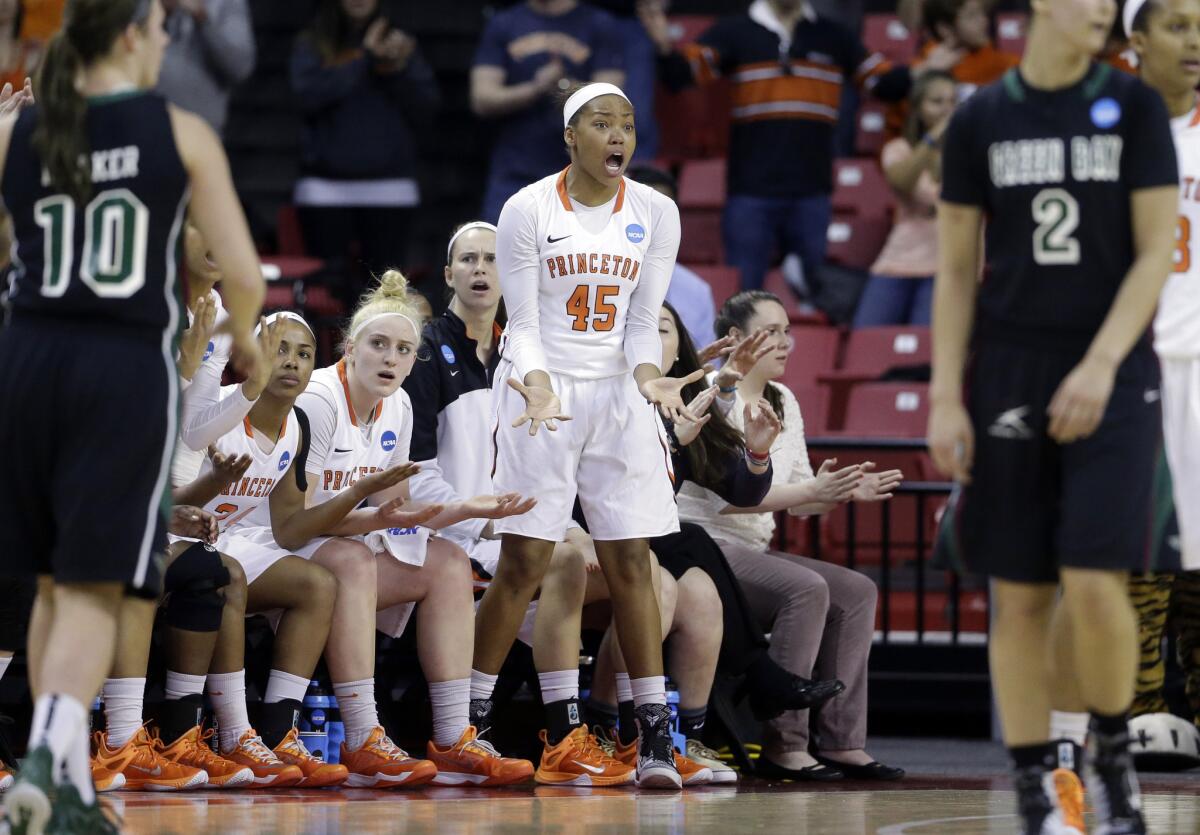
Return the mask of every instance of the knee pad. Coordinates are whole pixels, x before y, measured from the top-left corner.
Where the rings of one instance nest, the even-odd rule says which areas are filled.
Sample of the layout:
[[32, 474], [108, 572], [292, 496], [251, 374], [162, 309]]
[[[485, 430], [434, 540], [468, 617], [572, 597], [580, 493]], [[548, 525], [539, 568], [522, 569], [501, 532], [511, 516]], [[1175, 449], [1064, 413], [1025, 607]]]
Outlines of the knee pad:
[[224, 606], [224, 597], [220, 590], [230, 583], [230, 575], [217, 550], [203, 543], [195, 543], [177, 557], [164, 574], [164, 591], [168, 594], [163, 616], [171, 627], [196, 632], [213, 632], [219, 630]]

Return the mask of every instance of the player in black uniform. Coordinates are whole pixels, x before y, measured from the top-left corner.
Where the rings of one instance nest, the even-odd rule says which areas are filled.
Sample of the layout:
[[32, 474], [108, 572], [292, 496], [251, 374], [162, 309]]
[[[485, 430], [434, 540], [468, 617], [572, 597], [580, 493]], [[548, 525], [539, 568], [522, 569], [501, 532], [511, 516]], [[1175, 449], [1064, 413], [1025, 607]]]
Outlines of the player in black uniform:
[[[1051, 707], [1091, 711], [1087, 780], [1093, 805], [1108, 833], [1144, 833], [1126, 728], [1138, 654], [1135, 619], [1126, 589], [1127, 573], [1139, 566], [1146, 550], [1153, 468], [1160, 429], [1157, 363], [1146, 334], [1164, 278], [1170, 272], [1178, 195], [1176, 161], [1166, 110], [1159, 96], [1138, 80], [1091, 60], [1104, 44], [1117, 10], [1113, 0], [1034, 0], [1030, 34], [1020, 67], [972, 97], [956, 114], [945, 136], [939, 230], [941, 264], [935, 284], [933, 373], [929, 441], [935, 463], [962, 485], [956, 510], [958, 543], [969, 569], [991, 576], [995, 617], [990, 642], [992, 677], [1006, 741], [1016, 765], [1019, 805], [1026, 833], [1075, 833], [1064, 825], [1044, 784], [1055, 759], [1047, 725]], [[986, 218], [985, 274], [978, 282], [980, 225]]]
[[112, 660], [117, 608], [124, 591], [157, 596], [178, 400], [174, 353], [182, 306], [178, 273], [179, 238], [185, 208], [208, 240], [226, 278], [223, 288], [231, 335], [243, 370], [254, 370], [261, 359], [251, 333], [263, 295], [260, 269], [219, 140], [201, 119], [171, 107], [152, 92], [167, 40], [159, 0], [67, 0], [62, 30], [49, 42], [35, 86], [38, 104], [0, 122], [0, 192], [13, 221], [16, 249], [11, 323], [0, 335], [0, 549], [6, 573], [39, 575], [38, 599], [30, 629], [30, 677], [36, 703], [27, 758], [4, 803], [13, 833], [41, 833], [48, 823], [57, 831], [113, 832], [95, 802], [88, 760], [87, 711]]

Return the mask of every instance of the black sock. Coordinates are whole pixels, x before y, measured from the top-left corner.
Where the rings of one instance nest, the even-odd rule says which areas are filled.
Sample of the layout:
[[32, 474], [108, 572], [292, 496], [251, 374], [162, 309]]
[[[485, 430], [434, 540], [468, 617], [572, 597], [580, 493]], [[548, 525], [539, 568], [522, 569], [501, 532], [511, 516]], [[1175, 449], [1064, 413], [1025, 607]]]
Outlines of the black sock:
[[1083, 757], [1083, 748], [1071, 740], [1063, 738], [1051, 741], [1055, 748], [1057, 767], [1074, 771], [1082, 777]]
[[604, 730], [610, 738], [614, 738], [619, 720], [618, 708], [614, 705], [605, 704], [589, 698], [585, 708], [589, 724], [594, 730]]
[[557, 745], [576, 728], [582, 724], [578, 698], [571, 698], [550, 703], [545, 705], [547, 740], [548, 744], [552, 746]]
[[1057, 758], [1056, 746], [1052, 743], [1047, 742], [1032, 745], [1009, 747], [1009, 752], [1014, 766], [1018, 771], [1036, 768], [1048, 771], [1056, 768]]
[[620, 702], [618, 706], [619, 716], [619, 739], [623, 745], [628, 745], [637, 739], [638, 734], [635, 713], [635, 703], [631, 700], [624, 702]]
[[491, 715], [493, 707], [493, 700], [489, 698], [487, 699], [471, 699], [469, 706], [469, 722], [473, 726], [481, 733], [491, 727]]
[[278, 702], [261, 704], [256, 722], [256, 728], [264, 744], [269, 748], [273, 750], [295, 726], [302, 709], [302, 704], [299, 700], [285, 699]]
[[1113, 715], [1105, 715], [1091, 710], [1090, 715], [1089, 730], [1091, 734], [1096, 736], [1098, 742], [1128, 737], [1128, 714], [1124, 712]]
[[679, 730], [686, 738], [700, 740], [702, 737], [706, 719], [707, 706], [694, 709], [680, 709], [678, 713], [679, 717]]
[[170, 745], [201, 722], [203, 711], [203, 696], [195, 693], [176, 700], [168, 700], [158, 705], [154, 712], [159, 735], [166, 745]]

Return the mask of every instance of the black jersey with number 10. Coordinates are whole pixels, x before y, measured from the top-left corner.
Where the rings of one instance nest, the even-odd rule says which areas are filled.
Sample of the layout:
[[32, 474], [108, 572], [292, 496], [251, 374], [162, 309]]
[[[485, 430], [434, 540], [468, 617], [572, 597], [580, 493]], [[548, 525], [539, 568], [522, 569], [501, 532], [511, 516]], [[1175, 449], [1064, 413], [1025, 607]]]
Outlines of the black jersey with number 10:
[[14, 283], [10, 298], [15, 317], [27, 312], [49, 317], [162, 331], [177, 325], [181, 308], [178, 269], [182, 225], [190, 180], [177, 151], [166, 101], [156, 93], [130, 92], [89, 99], [86, 120], [93, 188], [83, 204], [54, 189], [31, 142], [39, 111], [36, 106], [23, 110], [15, 125], [3, 173], [2, 192], [4, 202], [13, 219], [15, 240]]
[[978, 299], [976, 337], [1006, 339], [1078, 352], [1084, 351], [1106, 316], [1134, 258], [1130, 197], [1137, 190], [1178, 184], [1178, 175], [1168, 113], [1159, 95], [1136, 78], [1103, 64], [1093, 64], [1080, 83], [1050, 92], [1029, 87], [1016, 68], [966, 102], [953, 117], [944, 140], [942, 200], [980, 207], [986, 216], [985, 275]]

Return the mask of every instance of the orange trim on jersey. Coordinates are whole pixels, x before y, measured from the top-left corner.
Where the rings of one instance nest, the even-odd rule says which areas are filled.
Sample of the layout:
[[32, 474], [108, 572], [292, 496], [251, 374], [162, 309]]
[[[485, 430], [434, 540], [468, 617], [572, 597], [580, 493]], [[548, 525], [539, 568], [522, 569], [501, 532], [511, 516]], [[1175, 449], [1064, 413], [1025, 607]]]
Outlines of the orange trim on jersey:
[[[346, 371], [346, 360], [343, 358], [337, 362], [337, 371], [339, 379], [342, 385], [349, 416], [353, 426], [358, 427], [357, 417], [354, 410], [348, 386]], [[378, 420], [382, 413], [382, 408], [383, 404], [381, 400], [376, 406], [372, 420]]]
[[[247, 414], [243, 419], [243, 423], [246, 434], [248, 437], [253, 438], [253, 427], [249, 417]], [[283, 437], [286, 432], [288, 417], [285, 415], [278, 434], [277, 440]]]
[[[566, 177], [571, 165], [568, 165], [560, 174], [556, 184], [556, 190], [560, 200], [565, 210], [569, 212], [573, 211], [566, 184]], [[623, 176], [619, 185], [613, 210], [613, 214], [622, 210], [625, 194], [626, 184]]]
[[694, 43], [681, 46], [680, 51], [688, 61], [691, 67], [693, 76], [697, 84], [711, 83], [721, 76], [720, 67], [720, 54], [710, 46]]

